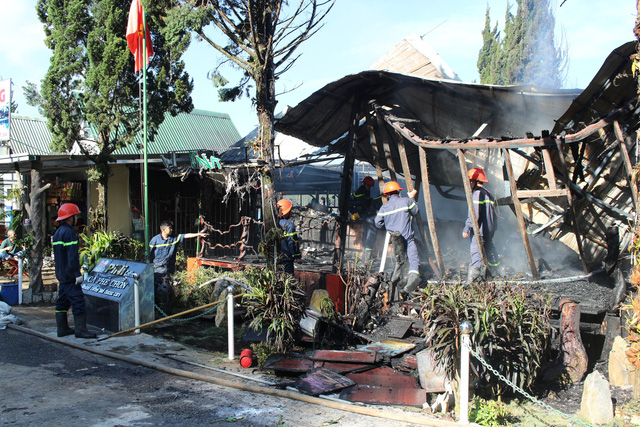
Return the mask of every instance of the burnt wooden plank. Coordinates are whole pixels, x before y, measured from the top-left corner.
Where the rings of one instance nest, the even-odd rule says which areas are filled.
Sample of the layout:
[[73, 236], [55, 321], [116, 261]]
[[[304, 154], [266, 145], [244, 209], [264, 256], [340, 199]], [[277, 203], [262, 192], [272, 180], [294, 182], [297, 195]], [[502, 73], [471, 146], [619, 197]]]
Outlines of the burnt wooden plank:
[[356, 384], [382, 387], [405, 388], [414, 389], [419, 388], [417, 380], [415, 377], [401, 373], [392, 369], [390, 373], [382, 373], [377, 368], [363, 373], [356, 373], [346, 374], [347, 378], [353, 380]]
[[340, 395], [341, 399], [357, 402], [390, 405], [401, 405], [422, 407], [427, 400], [427, 395], [424, 389], [410, 388], [379, 387], [362, 385], [356, 385], [342, 391]]
[[376, 363], [377, 357], [376, 352], [353, 350], [317, 350], [310, 354], [309, 358], [312, 360], [317, 360], [337, 362], [366, 363]]
[[295, 387], [301, 392], [307, 394], [316, 396], [320, 394], [325, 394], [332, 393], [355, 384], [352, 380], [329, 369], [319, 368], [311, 371], [296, 380]]
[[264, 366], [266, 370], [272, 370], [282, 372], [298, 373], [307, 372], [313, 369], [313, 362], [307, 358], [301, 357], [287, 357], [283, 355], [273, 355], [267, 359]]
[[366, 371], [371, 369], [373, 365], [369, 364], [362, 364], [341, 362], [315, 361], [313, 361], [313, 368], [323, 368], [330, 369], [338, 373], [343, 374], [349, 373]]

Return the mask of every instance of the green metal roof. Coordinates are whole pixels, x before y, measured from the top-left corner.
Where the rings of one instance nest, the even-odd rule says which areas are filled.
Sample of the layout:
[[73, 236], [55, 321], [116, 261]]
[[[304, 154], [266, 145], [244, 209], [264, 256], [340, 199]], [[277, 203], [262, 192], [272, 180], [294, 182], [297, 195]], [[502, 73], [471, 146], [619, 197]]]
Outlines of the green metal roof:
[[47, 127], [47, 120], [41, 117], [30, 117], [11, 114], [11, 138], [8, 144], [11, 148], [11, 152], [15, 154], [44, 155], [48, 155], [53, 154], [49, 146], [52, 141], [51, 135]]
[[[190, 113], [181, 113], [174, 117], [167, 113], [153, 141], [147, 141], [147, 155], [158, 155], [173, 152], [185, 152], [210, 150], [222, 153], [240, 139], [240, 135], [235, 127], [228, 114], [217, 113], [201, 110], [194, 110]], [[12, 154], [25, 154], [42, 156], [62, 154], [53, 152], [49, 146], [52, 140], [45, 118], [21, 116], [13, 114], [11, 118], [11, 139], [9, 143]], [[143, 142], [141, 132], [136, 137], [136, 142], [113, 152], [117, 156], [137, 156], [142, 153], [141, 149]]]
[[[190, 113], [181, 113], [174, 117], [167, 113], [153, 141], [147, 141], [147, 153], [157, 155], [172, 152], [185, 152], [205, 150], [211, 150], [220, 153], [225, 151], [240, 139], [240, 135], [228, 114], [217, 113], [201, 110], [194, 110]], [[140, 132], [136, 137], [136, 143], [115, 151], [114, 155], [139, 155], [142, 151], [137, 147], [143, 144], [142, 134]]]

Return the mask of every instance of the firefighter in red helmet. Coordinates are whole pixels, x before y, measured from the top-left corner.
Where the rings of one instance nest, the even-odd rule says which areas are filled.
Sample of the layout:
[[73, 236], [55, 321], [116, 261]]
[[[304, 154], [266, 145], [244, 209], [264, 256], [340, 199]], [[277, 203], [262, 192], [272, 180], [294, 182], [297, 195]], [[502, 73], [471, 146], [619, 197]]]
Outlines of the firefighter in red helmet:
[[[498, 254], [493, 241], [494, 234], [497, 229], [496, 201], [490, 192], [484, 187], [484, 183], [488, 182], [485, 172], [482, 168], [473, 168], [468, 170], [468, 176], [471, 185], [473, 202], [476, 216], [478, 221], [479, 231], [487, 257], [488, 262], [490, 267], [497, 267], [500, 263]], [[489, 273], [482, 261], [481, 254], [478, 245], [478, 240], [474, 233], [473, 225], [470, 214], [466, 221], [462, 234], [465, 239], [471, 237], [470, 249], [471, 259], [468, 270], [467, 282], [470, 283], [479, 279], [486, 279]]]
[[[81, 287], [83, 280], [80, 268], [78, 249], [78, 238], [73, 228], [76, 223], [80, 211], [77, 205], [67, 202], [60, 207], [56, 221], [60, 224], [52, 239], [52, 243], [54, 255], [56, 277], [59, 283], [58, 288], [58, 297], [55, 310], [57, 329], [58, 337], [74, 334], [80, 338], [93, 338], [97, 336], [87, 329], [84, 295]], [[73, 313], [75, 330], [68, 327], [67, 314], [70, 307]]]

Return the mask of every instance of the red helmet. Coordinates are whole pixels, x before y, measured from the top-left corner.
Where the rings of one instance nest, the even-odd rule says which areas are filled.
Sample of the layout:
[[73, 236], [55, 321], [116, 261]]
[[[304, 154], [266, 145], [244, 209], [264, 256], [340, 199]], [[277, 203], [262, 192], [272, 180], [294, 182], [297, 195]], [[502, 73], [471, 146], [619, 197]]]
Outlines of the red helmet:
[[400, 186], [396, 181], [391, 181], [387, 183], [386, 183], [383, 190], [383, 194], [386, 195], [397, 191], [404, 190]]
[[70, 217], [74, 215], [80, 214], [80, 210], [79, 210], [78, 206], [72, 203], [65, 203], [59, 208], [58, 213], [58, 217], [55, 221], [61, 221]]
[[482, 182], [488, 182], [484, 170], [481, 168], [473, 168], [468, 170], [468, 177], [470, 180], [474, 180]]
[[277, 202], [277, 206], [281, 215], [287, 215], [290, 211], [292, 207], [292, 205], [291, 201], [284, 199], [282, 199]]
[[369, 186], [373, 187], [375, 183], [373, 178], [369, 176], [368, 176], [363, 179], [362, 183], [369, 185]]

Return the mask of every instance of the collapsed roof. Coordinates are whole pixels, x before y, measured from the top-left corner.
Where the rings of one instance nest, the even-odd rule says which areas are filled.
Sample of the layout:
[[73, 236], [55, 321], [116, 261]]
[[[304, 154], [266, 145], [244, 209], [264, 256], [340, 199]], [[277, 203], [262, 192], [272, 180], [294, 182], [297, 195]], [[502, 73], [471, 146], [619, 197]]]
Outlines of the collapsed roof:
[[[586, 90], [551, 90], [528, 86], [493, 86], [429, 79], [382, 71], [368, 71], [348, 76], [327, 85], [301, 102], [275, 123], [276, 130], [325, 149], [326, 153], [340, 153], [405, 176], [414, 176], [416, 181], [433, 184], [446, 198], [449, 190], [443, 192], [442, 187], [462, 188], [467, 163], [478, 163], [500, 178], [513, 183], [516, 195], [507, 187], [503, 195], [519, 218], [524, 218], [529, 226], [537, 224], [536, 231], [546, 231], [553, 239], [560, 239], [590, 262], [601, 262], [609, 245], [606, 240], [607, 229], [622, 227], [623, 234], [634, 207], [629, 181], [631, 176], [629, 151], [635, 147], [635, 132], [638, 128], [636, 79], [632, 77], [630, 56], [635, 52], [635, 43], [630, 42], [613, 51]], [[505, 172], [513, 159], [514, 174], [510, 177]]]

